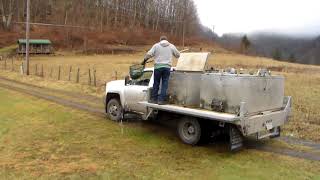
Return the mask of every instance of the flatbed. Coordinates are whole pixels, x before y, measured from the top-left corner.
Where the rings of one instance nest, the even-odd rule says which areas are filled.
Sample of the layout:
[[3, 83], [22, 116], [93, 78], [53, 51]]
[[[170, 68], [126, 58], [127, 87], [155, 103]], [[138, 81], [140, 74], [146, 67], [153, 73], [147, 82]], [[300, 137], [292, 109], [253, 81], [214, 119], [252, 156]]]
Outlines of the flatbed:
[[178, 114], [200, 118], [211, 120], [216, 120], [228, 123], [235, 123], [236, 121], [240, 121], [240, 117], [236, 115], [232, 114], [216, 112], [207, 110], [201, 109], [192, 108], [179, 106], [170, 104], [166, 105], [161, 105], [150, 103], [146, 102], [148, 101], [138, 102], [148, 108], [150, 108]]
[[[281, 109], [264, 111], [257, 114], [250, 114], [246, 113], [245, 102], [241, 105], [239, 114], [234, 114], [224, 113], [195, 108], [184, 107], [170, 104], [166, 105], [161, 105], [150, 103], [146, 101], [142, 101], [137, 104], [143, 105], [147, 109], [146, 112], [147, 112], [143, 118], [147, 120], [154, 111], [162, 111], [180, 115], [183, 116], [195, 118], [220, 122], [237, 126], [243, 136], [248, 136], [253, 134], [257, 134], [257, 139], [261, 139], [266, 137], [273, 136], [281, 132], [276, 132], [278, 127], [284, 124], [288, 119], [289, 115], [291, 112], [291, 105], [292, 97], [288, 96], [283, 99], [283, 106]], [[263, 131], [270, 131], [266, 134], [259, 133]]]

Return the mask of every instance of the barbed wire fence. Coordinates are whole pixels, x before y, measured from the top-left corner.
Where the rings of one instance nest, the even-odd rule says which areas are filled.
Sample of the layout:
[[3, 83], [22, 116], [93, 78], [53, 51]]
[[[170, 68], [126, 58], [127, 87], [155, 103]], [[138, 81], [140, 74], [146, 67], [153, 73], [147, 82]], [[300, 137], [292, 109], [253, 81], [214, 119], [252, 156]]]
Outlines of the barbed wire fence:
[[[34, 63], [30, 65], [30, 75], [46, 79], [57, 81], [63, 81], [95, 87], [105, 86], [106, 80], [103, 80], [103, 78], [97, 76], [97, 69], [93, 67], [86, 68], [75, 65], [51, 65], [39, 63]], [[0, 57], [0, 69], [4, 71], [17, 73], [22, 74], [24, 66], [23, 65], [24, 61], [22, 56], [14, 56], [10, 57]], [[118, 80], [118, 71], [112, 72], [112, 77], [110, 77], [110, 80]]]

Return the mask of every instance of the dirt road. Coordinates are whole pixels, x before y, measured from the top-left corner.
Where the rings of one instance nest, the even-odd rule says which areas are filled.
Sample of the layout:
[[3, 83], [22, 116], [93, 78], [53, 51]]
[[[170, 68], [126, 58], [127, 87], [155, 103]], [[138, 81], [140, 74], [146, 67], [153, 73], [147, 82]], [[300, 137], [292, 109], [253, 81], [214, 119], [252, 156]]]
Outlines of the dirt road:
[[[59, 104], [70, 107], [86, 111], [94, 114], [98, 116], [105, 117], [105, 112], [102, 100], [103, 99], [98, 97], [66, 91], [46, 88], [40, 87], [17, 81], [8, 79], [0, 76], [0, 87], [34, 96], [43, 99]], [[257, 141], [250, 139], [246, 140], [246, 144], [245, 148], [250, 149], [254, 149], [274, 153], [310, 160], [316, 161], [320, 161], [320, 144], [309, 141], [301, 140], [288, 137], [281, 137], [277, 139], [272, 141], [271, 140], [265, 141]], [[281, 142], [282, 146], [275, 145], [275, 141]]]

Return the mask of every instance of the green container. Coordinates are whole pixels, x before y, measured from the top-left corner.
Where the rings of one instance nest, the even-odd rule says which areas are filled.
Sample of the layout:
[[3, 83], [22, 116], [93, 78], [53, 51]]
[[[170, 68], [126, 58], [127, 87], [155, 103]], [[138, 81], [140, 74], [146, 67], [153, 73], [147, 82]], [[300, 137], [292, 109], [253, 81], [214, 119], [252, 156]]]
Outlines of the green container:
[[136, 80], [134, 79], [139, 79], [143, 74], [145, 66], [143, 65], [134, 65], [130, 66], [130, 75], [131, 79]]

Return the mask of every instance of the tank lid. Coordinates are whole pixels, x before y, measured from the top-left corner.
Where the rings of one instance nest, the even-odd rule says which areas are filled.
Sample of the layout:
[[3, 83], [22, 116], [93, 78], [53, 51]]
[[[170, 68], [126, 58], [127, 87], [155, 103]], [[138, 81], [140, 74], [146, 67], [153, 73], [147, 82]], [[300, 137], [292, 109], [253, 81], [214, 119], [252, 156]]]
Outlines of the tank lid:
[[181, 55], [178, 61], [176, 68], [177, 71], [202, 72], [205, 70], [205, 67], [207, 63], [208, 57], [210, 53], [206, 52], [207, 53], [181, 53]]

